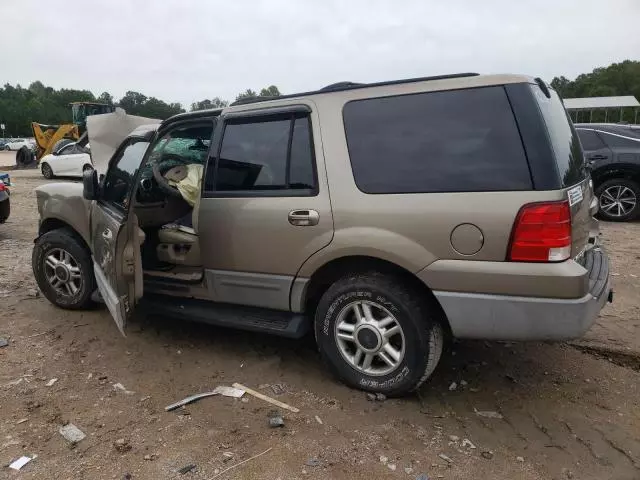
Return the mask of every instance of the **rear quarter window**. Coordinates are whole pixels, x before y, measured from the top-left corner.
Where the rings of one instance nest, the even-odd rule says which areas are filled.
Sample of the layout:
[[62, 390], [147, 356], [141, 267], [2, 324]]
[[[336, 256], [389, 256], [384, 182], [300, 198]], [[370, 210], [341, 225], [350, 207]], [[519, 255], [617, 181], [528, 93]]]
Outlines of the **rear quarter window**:
[[368, 194], [532, 190], [531, 176], [517, 126], [504, 87], [497, 86], [462, 90], [433, 92], [351, 101], [343, 109], [344, 126], [355, 183], [360, 190]]

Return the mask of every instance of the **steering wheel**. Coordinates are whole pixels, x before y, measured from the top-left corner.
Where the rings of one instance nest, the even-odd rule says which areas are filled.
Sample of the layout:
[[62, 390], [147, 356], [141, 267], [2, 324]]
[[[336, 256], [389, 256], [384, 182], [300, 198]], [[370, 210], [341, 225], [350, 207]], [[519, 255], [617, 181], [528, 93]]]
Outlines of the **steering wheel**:
[[182, 196], [177, 188], [169, 183], [167, 179], [163, 175], [171, 168], [178, 165], [163, 166], [164, 162], [177, 162], [182, 165], [188, 165], [189, 162], [177, 155], [169, 154], [163, 156], [162, 160], [153, 164], [152, 169], [153, 176], [161, 190], [171, 196], [182, 198]]

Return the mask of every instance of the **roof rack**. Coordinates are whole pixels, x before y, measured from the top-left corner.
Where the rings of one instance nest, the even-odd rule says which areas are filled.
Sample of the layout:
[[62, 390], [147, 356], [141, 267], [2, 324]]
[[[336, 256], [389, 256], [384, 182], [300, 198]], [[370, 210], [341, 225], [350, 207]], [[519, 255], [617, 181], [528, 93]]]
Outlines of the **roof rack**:
[[277, 99], [285, 99], [324, 93], [350, 90], [364, 88], [401, 84], [437, 80], [476, 76], [480, 74], [470, 72], [468, 73], [462, 73], [404, 79], [370, 83], [358, 83], [346, 81], [331, 84], [318, 90], [279, 96], [244, 98], [231, 103], [230, 106], [248, 104], [267, 101]]

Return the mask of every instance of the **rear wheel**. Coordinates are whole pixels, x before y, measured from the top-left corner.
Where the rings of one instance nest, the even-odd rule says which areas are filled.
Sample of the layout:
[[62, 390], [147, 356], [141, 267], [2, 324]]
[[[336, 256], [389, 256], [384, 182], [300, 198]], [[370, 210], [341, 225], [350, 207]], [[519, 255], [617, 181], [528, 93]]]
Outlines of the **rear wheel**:
[[93, 166], [88, 164], [86, 165], [84, 165], [82, 170], [83, 174], [88, 171], [89, 171], [93, 170]]
[[47, 179], [51, 179], [54, 177], [53, 172], [51, 166], [47, 163], [43, 163], [41, 167], [41, 171], [43, 176]]
[[335, 375], [351, 387], [392, 396], [400, 396], [417, 389], [434, 371], [440, 359], [444, 342], [444, 331], [437, 318], [438, 312], [418, 293], [404, 285], [400, 279], [375, 273], [346, 276], [332, 285], [321, 298], [316, 312], [315, 325], [316, 338], [322, 358]]
[[86, 247], [67, 229], [58, 229], [46, 233], [38, 238], [35, 243], [32, 255], [32, 267], [38, 286], [48, 300], [55, 305], [67, 309], [79, 309], [86, 308], [92, 305], [91, 294], [97, 289], [90, 254]]
[[602, 219], [612, 221], [627, 221], [636, 218], [640, 213], [640, 185], [634, 181], [622, 178], [608, 180], [597, 187], [596, 192], [599, 202], [599, 215]]

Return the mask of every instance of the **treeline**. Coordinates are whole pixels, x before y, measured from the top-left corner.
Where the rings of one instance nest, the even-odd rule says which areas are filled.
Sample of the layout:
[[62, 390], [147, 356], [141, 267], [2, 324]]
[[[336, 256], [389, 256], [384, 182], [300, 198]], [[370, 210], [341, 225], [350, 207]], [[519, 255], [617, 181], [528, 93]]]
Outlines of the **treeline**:
[[[57, 90], [46, 86], [41, 81], [35, 81], [27, 88], [6, 84], [0, 91], [0, 124], [5, 124], [5, 137], [28, 137], [32, 135], [31, 128], [32, 121], [44, 124], [57, 124], [70, 123], [72, 119], [70, 103], [78, 101], [92, 101], [120, 106], [130, 114], [154, 118], [163, 119], [186, 111], [180, 103], [167, 103], [155, 97], [148, 97], [140, 92], [129, 91], [116, 102], [110, 93], [104, 92], [97, 96], [88, 90], [64, 89]], [[237, 95], [236, 100], [265, 96], [280, 96], [280, 91], [274, 85], [262, 89], [259, 93], [249, 89]], [[192, 103], [190, 111], [228, 106], [228, 101], [216, 97]]]
[[[551, 84], [563, 98], [599, 97], [608, 96], [621, 96], [632, 95], [640, 101], [640, 61], [627, 60], [620, 63], [614, 63], [607, 67], [597, 68], [590, 73], [580, 75], [574, 80], [570, 80], [563, 76], [553, 78]], [[630, 123], [634, 122], [635, 112], [633, 108], [624, 108], [622, 112], [622, 120]], [[605, 111], [593, 111], [593, 122], [605, 121]], [[618, 121], [620, 113], [617, 109], [613, 115], [610, 111], [608, 117], [608, 121]], [[588, 114], [582, 114], [587, 121]]]

